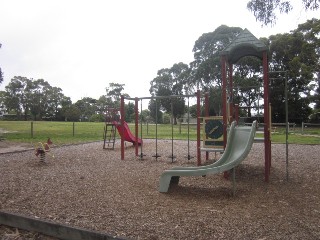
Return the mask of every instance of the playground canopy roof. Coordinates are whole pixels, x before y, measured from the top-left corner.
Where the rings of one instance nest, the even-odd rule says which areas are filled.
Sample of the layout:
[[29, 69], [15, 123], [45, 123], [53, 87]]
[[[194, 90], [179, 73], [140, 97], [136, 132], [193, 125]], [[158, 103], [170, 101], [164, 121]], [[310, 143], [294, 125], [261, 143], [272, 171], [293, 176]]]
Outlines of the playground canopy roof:
[[233, 64], [243, 57], [248, 56], [253, 56], [257, 57], [262, 60], [263, 52], [268, 50], [267, 46], [261, 41], [256, 38], [248, 29], [244, 29], [231, 44], [230, 44], [219, 54], [227, 56], [227, 59], [229, 63]]

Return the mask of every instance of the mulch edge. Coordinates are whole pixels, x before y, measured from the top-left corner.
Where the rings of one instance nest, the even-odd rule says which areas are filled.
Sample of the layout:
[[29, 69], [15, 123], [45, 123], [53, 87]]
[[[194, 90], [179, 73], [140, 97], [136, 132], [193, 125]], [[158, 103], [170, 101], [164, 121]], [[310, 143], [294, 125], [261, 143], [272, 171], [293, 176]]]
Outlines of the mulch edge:
[[7, 212], [8, 211], [0, 211], [0, 225], [4, 225], [17, 228], [29, 231], [37, 232], [45, 235], [61, 239], [70, 240], [126, 240], [126, 238], [115, 237], [108, 234], [104, 234], [96, 231], [92, 231], [85, 229], [77, 227], [72, 227], [64, 224], [56, 223], [50, 221], [38, 219], [19, 214]]

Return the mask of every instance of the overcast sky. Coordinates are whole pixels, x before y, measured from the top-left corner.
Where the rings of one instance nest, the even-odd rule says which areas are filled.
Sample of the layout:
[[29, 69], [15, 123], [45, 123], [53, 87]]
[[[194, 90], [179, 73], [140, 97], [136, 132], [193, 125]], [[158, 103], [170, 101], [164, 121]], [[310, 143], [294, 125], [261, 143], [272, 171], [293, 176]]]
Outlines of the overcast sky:
[[170, 68], [173, 64], [181, 62], [188, 64], [194, 59], [192, 49], [196, 40], [204, 33], [211, 32], [223, 24], [236, 27], [247, 28], [257, 37], [267, 37], [273, 34], [289, 32], [308, 19], [319, 16], [320, 11], [311, 11], [305, 12], [300, 4], [301, 0], [294, 0], [294, 10], [287, 15], [280, 15], [275, 27], [263, 27], [246, 8], [247, 0], [119, 0], [115, 1], [103, 0], [0, 0], [1, 11], [0, 16], [0, 42], [3, 46], [0, 50], [0, 66], [4, 74], [4, 81], [0, 87], [2, 91], [14, 76], [20, 76], [48, 81], [51, 86], [60, 87], [65, 95], [72, 98], [73, 103], [84, 97], [98, 98], [106, 93], [105, 89], [111, 82], [125, 84], [125, 92], [132, 97], [140, 97], [149, 96], [150, 81], [157, 76], [157, 70], [164, 68]]

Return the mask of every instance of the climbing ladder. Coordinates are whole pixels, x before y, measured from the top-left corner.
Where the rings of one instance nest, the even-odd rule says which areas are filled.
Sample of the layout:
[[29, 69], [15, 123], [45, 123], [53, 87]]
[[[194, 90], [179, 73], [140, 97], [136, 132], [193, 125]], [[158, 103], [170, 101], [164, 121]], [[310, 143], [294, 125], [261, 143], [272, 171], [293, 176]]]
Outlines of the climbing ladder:
[[116, 129], [115, 122], [117, 122], [119, 119], [118, 112], [119, 114], [119, 110], [120, 109], [107, 107], [106, 110], [105, 124], [104, 129], [103, 138], [104, 140], [103, 149], [114, 149], [116, 133]]
[[106, 122], [104, 128], [104, 140], [103, 149], [114, 149], [115, 142], [116, 130], [115, 124]]

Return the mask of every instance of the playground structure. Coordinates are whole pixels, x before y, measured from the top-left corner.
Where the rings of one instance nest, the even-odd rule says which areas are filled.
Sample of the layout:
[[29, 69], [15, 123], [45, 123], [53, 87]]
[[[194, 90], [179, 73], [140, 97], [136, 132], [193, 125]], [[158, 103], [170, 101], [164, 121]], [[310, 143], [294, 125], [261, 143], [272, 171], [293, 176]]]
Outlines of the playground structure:
[[[35, 155], [40, 157], [40, 162], [44, 163], [46, 159], [46, 154], [50, 152], [50, 146], [52, 143], [51, 139], [49, 138], [48, 138], [46, 143], [38, 142], [36, 146], [35, 147]], [[53, 154], [52, 157], [54, 157]]]
[[125, 121], [121, 125], [119, 122], [120, 117], [118, 108], [111, 108], [107, 107], [106, 112], [106, 114], [105, 123], [103, 136], [104, 140], [103, 149], [114, 149], [115, 142], [116, 130], [117, 129], [119, 134], [124, 140], [125, 141], [130, 142], [134, 144], [137, 142], [138, 146], [142, 144], [142, 140], [139, 138], [137, 138], [132, 134], [128, 125]]
[[[267, 52], [268, 48], [250, 32], [245, 28], [231, 44], [224, 49], [220, 54], [221, 61], [222, 81], [222, 116], [218, 119], [210, 118], [208, 112], [208, 95], [205, 93], [205, 117], [200, 119], [201, 107], [201, 94], [199, 89], [194, 95], [164, 96], [158, 96], [137, 98], [129, 98], [121, 96], [120, 114], [121, 118], [117, 129], [123, 129], [119, 132], [125, 132], [124, 109], [124, 100], [135, 100], [135, 130], [133, 136], [129, 139], [139, 139], [139, 121], [138, 102], [141, 101], [141, 110], [142, 108], [142, 100], [147, 99], [193, 97], [197, 97], [197, 165], [201, 166], [201, 151], [205, 151], [207, 159], [209, 152], [216, 151], [223, 152], [227, 144], [227, 129], [234, 120], [239, 121], [239, 108], [233, 102], [233, 65], [242, 58], [248, 56], [254, 56], [262, 60], [263, 70], [263, 117], [264, 121], [263, 126], [264, 137], [256, 140], [264, 143], [265, 173], [265, 181], [269, 181], [270, 170], [271, 166], [271, 141], [270, 137], [271, 127], [271, 122], [269, 100], [268, 56]], [[139, 155], [139, 141], [132, 141], [135, 146], [135, 155], [143, 159], [142, 143], [140, 146], [141, 153]], [[121, 139], [121, 159], [124, 160], [124, 142], [129, 140], [122, 134]], [[203, 137], [204, 146], [201, 148], [201, 119], [202, 121], [204, 139]], [[173, 135], [172, 138], [172, 153], [169, 157], [173, 160], [175, 157], [173, 153]], [[141, 132], [140, 137], [142, 140], [142, 122], [140, 122], [140, 128]], [[156, 148], [156, 154], [152, 156], [156, 158], [160, 157], [157, 152], [157, 145]], [[191, 157], [188, 150], [188, 159], [192, 158]], [[215, 142], [209, 139], [215, 139]], [[156, 140], [157, 143], [157, 135]]]
[[263, 42], [259, 40], [248, 30], [244, 29], [231, 44], [224, 49], [220, 54], [221, 58], [222, 72], [222, 93], [223, 115], [223, 124], [225, 139], [227, 135], [227, 127], [229, 122], [236, 120], [233, 102], [233, 65], [242, 58], [248, 56], [253, 56], [262, 60], [263, 70], [263, 81], [264, 117], [264, 138], [261, 140], [264, 142], [265, 174], [265, 181], [268, 182], [270, 173], [271, 163], [271, 140], [270, 135], [271, 127], [269, 102], [269, 88], [268, 65], [268, 49]]
[[[138, 139], [138, 141], [134, 141], [135, 151], [135, 155], [140, 157], [141, 160], [145, 155], [143, 152], [143, 148], [142, 144], [139, 144], [139, 135], [138, 131], [139, 119], [139, 109], [138, 104], [140, 100], [141, 106], [141, 110], [142, 108], [142, 100], [148, 99], [151, 100], [156, 100], [156, 105], [157, 103], [157, 99], [166, 98], [170, 98], [183, 97], [181, 96], [165, 96], [159, 97], [161, 96], [153, 97], [144, 97], [140, 98], [134, 97], [136, 98], [125, 97], [123, 94], [121, 97], [120, 109], [120, 113], [121, 117], [119, 129], [123, 128], [121, 129], [122, 132], [125, 128], [126, 124], [124, 120], [125, 119], [124, 104], [125, 100], [133, 100], [135, 103], [135, 135], [131, 138], [136, 139]], [[121, 159], [124, 160], [125, 153], [124, 150], [124, 142], [127, 141], [124, 136], [121, 135]], [[156, 160], [161, 157], [158, 153], [157, 144], [158, 137], [157, 139], [157, 119], [156, 121], [156, 152], [153, 156]], [[172, 162], [174, 161], [175, 157], [173, 153], [173, 136], [172, 137], [172, 154], [167, 157], [171, 158]], [[142, 121], [140, 121], [140, 141], [142, 141], [141, 139], [143, 138], [142, 133]], [[139, 145], [140, 147], [140, 155], [139, 152]], [[172, 129], [172, 134], [173, 134], [173, 130]], [[156, 117], [157, 118], [157, 114]]]
[[219, 160], [212, 164], [203, 166], [195, 167], [177, 167], [167, 170], [163, 172], [160, 178], [160, 183], [159, 192], [167, 192], [169, 188], [170, 184], [178, 184], [180, 176], [204, 176], [209, 174], [213, 174], [220, 173], [228, 171], [232, 169], [233, 189], [233, 195], [235, 192], [235, 167], [239, 164], [246, 158], [248, 154], [251, 149], [253, 143], [257, 125], [256, 121], [253, 122], [251, 127], [236, 127], [236, 122], [234, 121], [231, 125], [228, 136], [227, 145], [225, 150], [223, 154]]
[[137, 138], [132, 134], [128, 125], [127, 122], [124, 121], [124, 125], [122, 127], [119, 122], [114, 122], [114, 124], [116, 127], [120, 136], [124, 138], [125, 141], [130, 142], [134, 144], [142, 145], [142, 139], [138, 138]]
[[105, 123], [103, 135], [104, 142], [103, 145], [103, 149], [114, 149], [115, 141], [115, 137], [116, 133], [115, 129], [115, 125], [114, 123], [119, 119], [118, 114], [118, 110], [117, 108], [113, 108], [107, 107], [106, 110]]
[[[209, 118], [209, 97], [208, 93], [201, 95], [200, 90], [199, 90], [193, 95], [181, 95], [161, 96], [145, 97], [137, 98], [139, 97], [134, 98], [126, 97], [122, 95], [121, 98], [120, 113], [121, 117], [120, 124], [117, 129], [125, 129], [126, 124], [124, 120], [125, 116], [124, 109], [124, 100], [135, 100], [135, 135], [131, 138], [136, 139], [143, 139], [142, 132], [142, 123], [140, 120], [140, 137], [139, 134], [138, 128], [139, 122], [139, 113], [138, 102], [141, 101], [141, 110], [142, 108], [142, 100], [150, 99], [157, 100], [163, 98], [171, 98], [169, 99], [178, 98], [184, 98], [197, 97], [197, 116], [201, 116], [201, 98], [204, 97], [205, 115]], [[208, 158], [208, 153], [213, 149], [205, 148], [206, 149], [201, 148], [201, 128], [202, 118], [197, 117], [197, 165], [200, 166], [201, 164], [201, 151], [207, 151], [206, 158]], [[141, 158], [146, 155], [143, 152], [142, 145], [140, 145], [140, 155], [139, 152], [139, 141], [134, 141], [135, 151], [135, 155]], [[124, 142], [128, 140], [121, 136], [121, 159], [124, 160], [125, 153], [124, 148]], [[171, 148], [171, 155], [168, 156], [173, 162], [175, 158], [173, 146], [173, 129], [172, 127]], [[186, 158], [189, 160], [194, 157], [190, 155], [189, 148], [189, 121], [187, 121], [188, 127], [188, 152]], [[160, 156], [157, 151], [157, 120], [156, 123], [156, 153], [152, 157], [158, 158]], [[222, 152], [221, 148], [219, 148], [218, 152]], [[173, 128], [173, 122], [172, 125]]]

